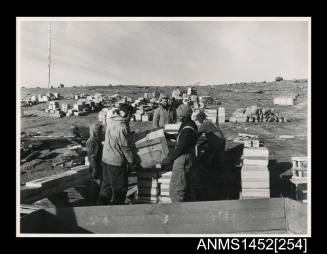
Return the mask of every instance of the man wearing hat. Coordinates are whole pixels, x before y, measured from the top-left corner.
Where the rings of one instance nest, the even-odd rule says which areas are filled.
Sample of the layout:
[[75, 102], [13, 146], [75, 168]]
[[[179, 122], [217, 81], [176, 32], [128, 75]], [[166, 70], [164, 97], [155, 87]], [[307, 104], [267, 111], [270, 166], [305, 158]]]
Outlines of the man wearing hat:
[[198, 133], [196, 124], [192, 119], [191, 121], [192, 110], [189, 105], [182, 104], [178, 107], [176, 111], [178, 120], [181, 122], [176, 141], [176, 145], [174, 153], [170, 153], [167, 157], [163, 159], [162, 164], [169, 164], [173, 163], [173, 167], [169, 190], [170, 196], [172, 202], [178, 202], [191, 201], [195, 199], [194, 193], [193, 178], [192, 179], [193, 172], [193, 168], [195, 156], [195, 147], [197, 140]]
[[168, 96], [162, 93], [161, 93], [159, 97], [159, 101], [160, 105], [154, 112], [153, 121], [153, 127], [158, 128], [158, 127], [163, 128], [165, 124], [171, 124], [176, 123], [176, 112], [173, 108], [168, 102]]
[[104, 204], [115, 205], [120, 205], [124, 204], [128, 188], [128, 177], [127, 175], [128, 167], [132, 167], [136, 165], [136, 157], [135, 148], [131, 140], [131, 134], [129, 124], [130, 119], [134, 111], [133, 107], [129, 105], [123, 104], [117, 109], [112, 109], [110, 116], [107, 121], [107, 125], [106, 129], [105, 138], [102, 155], [102, 172], [103, 178], [99, 196], [99, 201]]
[[219, 167], [221, 171], [223, 170], [225, 154], [225, 146], [226, 140], [224, 136], [222, 131], [211, 121], [206, 119], [206, 115], [202, 110], [196, 115], [196, 119], [200, 124], [198, 131], [198, 138], [204, 133], [206, 137], [208, 145], [208, 148], [205, 155], [206, 157], [205, 161], [207, 165], [211, 168], [215, 168]]

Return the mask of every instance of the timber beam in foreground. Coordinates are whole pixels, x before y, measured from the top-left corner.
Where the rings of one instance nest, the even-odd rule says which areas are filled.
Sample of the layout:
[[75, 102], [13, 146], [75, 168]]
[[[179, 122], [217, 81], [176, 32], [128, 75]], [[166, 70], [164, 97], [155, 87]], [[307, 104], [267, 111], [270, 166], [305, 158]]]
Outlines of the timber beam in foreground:
[[303, 234], [307, 233], [307, 212], [305, 204], [286, 198], [274, 198], [270, 199], [232, 200], [221, 201], [191, 202], [168, 204], [150, 204], [115, 206], [67, 207], [59, 208], [48, 208], [36, 211], [21, 218], [21, 233], [94, 233], [117, 234], [197, 234], [248, 233]]

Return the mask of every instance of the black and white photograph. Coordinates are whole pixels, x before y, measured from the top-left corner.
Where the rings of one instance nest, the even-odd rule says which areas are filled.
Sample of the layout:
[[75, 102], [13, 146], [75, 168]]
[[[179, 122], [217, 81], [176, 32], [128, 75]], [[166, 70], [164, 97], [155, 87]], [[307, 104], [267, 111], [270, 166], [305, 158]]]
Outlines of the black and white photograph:
[[16, 17], [16, 210], [16, 237], [29, 237], [76, 236], [83, 237], [202, 237], [311, 237], [311, 17]]

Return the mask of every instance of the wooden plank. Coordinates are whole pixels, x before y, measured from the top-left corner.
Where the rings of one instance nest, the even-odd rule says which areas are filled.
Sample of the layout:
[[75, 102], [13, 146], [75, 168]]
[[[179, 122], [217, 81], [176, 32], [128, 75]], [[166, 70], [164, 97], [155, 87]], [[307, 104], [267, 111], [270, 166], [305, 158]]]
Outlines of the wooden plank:
[[249, 158], [244, 158], [243, 163], [243, 165], [255, 165], [268, 166], [268, 161], [267, 159], [263, 159], [259, 158], [247, 157]]
[[265, 147], [253, 147], [249, 148], [244, 148], [243, 151], [243, 156], [245, 157], [249, 156], [247, 157], [256, 156], [254, 157], [260, 156], [265, 157], [269, 157], [269, 150]]
[[286, 221], [287, 230], [293, 233], [298, 234], [307, 234], [307, 205], [297, 201], [287, 198], [285, 200]]
[[171, 198], [169, 197], [164, 196], [160, 196], [159, 201], [159, 203], [165, 203], [166, 204], [171, 203]]
[[161, 183], [166, 184], [170, 184], [170, 178], [159, 178], [158, 182]]
[[40, 209], [41, 209], [43, 208], [38, 206], [32, 205], [20, 205], [20, 214], [30, 214]]
[[172, 134], [176, 133], [177, 134], [179, 129], [181, 125], [181, 123], [177, 123], [175, 124], [165, 124], [164, 128], [164, 132], [170, 133]]
[[171, 177], [172, 173], [172, 171], [167, 171], [169, 172], [161, 172], [161, 177]]
[[[232, 202], [228, 201], [197, 202], [177, 204], [142, 205], [102, 207], [82, 207], [68, 208], [46, 209], [46, 210], [62, 221], [61, 225], [69, 226], [74, 223], [82, 229], [96, 233], [230, 233], [241, 232], [281, 230], [286, 230], [284, 203], [284, 199], [277, 199], [273, 200], [245, 200]], [[39, 219], [38, 223], [47, 223], [48, 230], [51, 231], [50, 220]], [[73, 223], [71, 214], [75, 214]]]
[[242, 180], [242, 190], [245, 189], [250, 188], [248, 189], [255, 188], [268, 188], [269, 190], [269, 181], [263, 182], [259, 181], [261, 182], [256, 181], [254, 182], [248, 182], [250, 181], [243, 182]]
[[81, 184], [86, 182], [90, 179], [89, 170], [88, 166], [82, 165], [84, 166], [79, 166], [71, 169], [71, 174], [60, 174], [61, 178], [56, 178], [54, 175], [52, 180], [56, 182], [53, 185], [50, 180], [47, 184], [37, 188], [21, 187], [21, 199], [20, 203], [29, 204], [47, 197], [49, 197], [72, 187], [76, 185]]
[[246, 137], [250, 138], [259, 139], [259, 136], [257, 135], [251, 134], [239, 133], [238, 136], [241, 137], [246, 138]]
[[46, 186], [58, 184], [58, 182], [64, 181], [67, 178], [65, 177], [71, 176], [77, 174], [77, 172], [72, 170], [68, 170], [67, 172], [63, 172], [58, 174], [38, 179], [32, 181], [26, 182], [25, 186], [27, 187], [36, 188], [46, 187]]
[[[112, 215], [122, 215], [154, 214], [161, 213], [178, 214], [195, 213], [202, 212], [210, 210], [237, 210], [260, 209], [274, 209], [284, 207], [284, 198], [270, 198], [272, 199], [243, 200], [245, 201], [235, 200], [214, 201], [194, 202], [190, 202], [176, 203], [169, 206], [155, 206], [157, 205], [150, 206], [137, 205], [129, 206], [115, 206], [79, 207], [75, 207], [74, 210], [77, 214], [93, 214], [99, 216], [107, 216], [108, 213]], [[58, 208], [57, 212], [59, 212], [64, 215], [65, 211], [65, 208]], [[56, 214], [56, 209], [49, 209], [52, 213]]]
[[128, 189], [126, 196], [127, 197], [128, 197], [136, 193], [137, 193], [138, 189], [137, 186], [132, 186], [132, 187]]
[[132, 136], [132, 140], [136, 145], [148, 141], [152, 139], [156, 139], [159, 138], [164, 137], [164, 134], [163, 129], [159, 128], [157, 128], [155, 129], [142, 131], [134, 134]]
[[156, 138], [158, 139], [147, 140], [141, 143], [137, 143], [136, 142], [135, 147], [138, 149], [151, 146], [158, 144], [161, 144], [162, 140], [161, 142], [161, 138]]

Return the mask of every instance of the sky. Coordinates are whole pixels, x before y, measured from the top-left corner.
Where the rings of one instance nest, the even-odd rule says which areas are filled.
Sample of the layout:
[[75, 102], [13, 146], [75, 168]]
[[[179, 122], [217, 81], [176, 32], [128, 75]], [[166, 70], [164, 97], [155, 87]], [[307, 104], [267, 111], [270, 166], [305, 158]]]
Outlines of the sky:
[[[273, 81], [276, 76], [281, 76], [285, 79], [295, 79], [308, 78], [308, 26], [306, 21], [279, 21], [275, 22], [259, 21], [154, 21], [123, 22], [115, 21], [94, 22], [77, 21], [57, 21], [51, 23], [52, 32], [51, 41], [51, 75], [50, 84], [56, 87], [62, 82], [65, 86], [80, 85], [191, 85], [198, 82], [202, 85], [214, 85], [227, 83]], [[48, 22], [30, 21], [21, 21], [21, 75], [22, 85], [26, 87], [47, 87], [48, 81]]]

